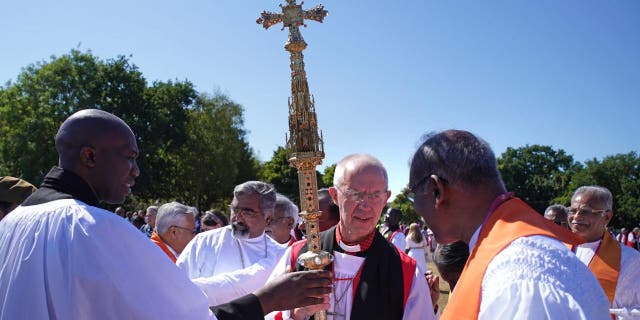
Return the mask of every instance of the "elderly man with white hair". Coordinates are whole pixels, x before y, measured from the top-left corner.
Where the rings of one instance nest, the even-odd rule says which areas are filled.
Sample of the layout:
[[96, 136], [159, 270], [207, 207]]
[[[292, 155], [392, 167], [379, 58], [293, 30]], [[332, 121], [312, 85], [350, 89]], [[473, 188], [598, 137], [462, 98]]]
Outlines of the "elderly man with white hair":
[[207, 295], [210, 306], [223, 304], [252, 292], [264, 286], [267, 278], [285, 249], [277, 242], [265, 234], [264, 230], [266, 225], [273, 215], [276, 201], [276, 191], [272, 185], [261, 181], [249, 181], [236, 186], [233, 191], [234, 196], [230, 208], [230, 225], [198, 234], [186, 247], [177, 260], [177, 266], [186, 272], [189, 278]]
[[276, 196], [276, 201], [275, 212], [267, 224], [265, 231], [269, 236], [279, 243], [287, 247], [294, 243], [296, 240], [292, 235], [292, 230], [297, 224], [299, 217], [298, 218], [299, 209], [294, 203], [285, 196], [278, 193]]
[[178, 257], [185, 247], [193, 238], [195, 234], [195, 217], [197, 213], [197, 208], [187, 206], [177, 202], [173, 202], [162, 205], [159, 209], [155, 221], [156, 228], [152, 234], [151, 240], [162, 249], [165, 254], [175, 263]]
[[568, 209], [568, 219], [571, 230], [582, 237], [587, 242], [573, 248], [578, 258], [591, 270], [602, 287], [609, 301], [612, 313], [624, 316], [633, 309], [640, 309], [640, 257], [640, 253], [616, 241], [606, 228], [613, 216], [613, 196], [607, 188], [599, 186], [582, 186], [575, 191], [571, 200], [571, 205]]

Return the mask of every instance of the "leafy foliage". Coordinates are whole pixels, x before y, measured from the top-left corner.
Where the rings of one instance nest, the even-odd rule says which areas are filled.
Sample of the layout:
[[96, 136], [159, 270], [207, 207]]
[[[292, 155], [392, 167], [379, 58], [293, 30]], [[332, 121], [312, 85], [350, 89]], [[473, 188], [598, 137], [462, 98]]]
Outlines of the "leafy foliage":
[[[261, 168], [260, 177], [262, 181], [268, 182], [273, 184], [278, 192], [286, 196], [300, 206], [300, 200], [298, 180], [298, 173], [296, 168], [290, 166], [288, 160], [289, 151], [280, 145], [273, 153], [272, 159], [264, 163]], [[318, 187], [319, 189], [325, 186], [323, 183], [323, 175], [318, 171], [316, 171], [317, 181]]]
[[572, 156], [567, 154], [561, 149], [556, 151], [549, 146], [534, 145], [528, 146], [517, 148], [508, 148], [498, 159], [498, 166], [508, 191], [512, 191], [530, 205], [537, 211], [541, 213], [552, 203], [553, 199], [565, 193], [568, 187], [572, 175], [580, 169], [580, 164], [574, 161]]
[[73, 50], [69, 54], [31, 65], [24, 69], [15, 82], [0, 88], [0, 174], [18, 176], [38, 185], [49, 168], [58, 163], [53, 138], [64, 119], [75, 112], [85, 108], [102, 109], [121, 117], [135, 132], [141, 154], [138, 160], [141, 171], [134, 189], [134, 195], [128, 202], [139, 208], [146, 204], [177, 199], [204, 209], [213, 204], [228, 203], [233, 186], [242, 181], [256, 178], [259, 164], [246, 140], [241, 107], [223, 95], [210, 96], [198, 94], [190, 82], [154, 82], [150, 87], [136, 66], [123, 56], [103, 61], [91, 54]]
[[568, 188], [564, 194], [556, 200], [566, 205], [570, 205], [570, 200], [573, 193], [578, 187], [588, 185], [598, 185], [608, 188], [612, 193], [614, 199], [613, 204], [614, 215], [609, 225], [616, 228], [627, 227], [632, 227], [640, 225], [640, 158], [636, 152], [631, 152], [626, 154], [619, 154], [605, 157], [601, 162], [596, 159], [586, 161], [584, 169], [578, 172], [574, 175]]

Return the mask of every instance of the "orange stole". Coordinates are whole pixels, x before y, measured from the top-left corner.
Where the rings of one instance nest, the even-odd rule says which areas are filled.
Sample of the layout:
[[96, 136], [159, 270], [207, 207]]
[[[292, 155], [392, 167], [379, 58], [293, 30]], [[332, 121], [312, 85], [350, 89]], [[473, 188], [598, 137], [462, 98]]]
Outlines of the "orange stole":
[[167, 245], [166, 245], [155, 231], [153, 231], [152, 235], [150, 238], [150, 240], [160, 247], [164, 252], [172, 261], [175, 265], [177, 259], [176, 258], [172, 252], [168, 249]]
[[611, 236], [609, 232], [605, 231], [602, 241], [594, 256], [588, 266], [593, 273], [603, 289], [608, 298], [611, 306], [613, 302], [619, 275], [621, 259], [621, 251], [620, 244]]
[[494, 257], [512, 242], [521, 237], [537, 235], [547, 236], [568, 243], [576, 245], [584, 242], [580, 237], [546, 219], [518, 198], [513, 198], [501, 204], [488, 218], [482, 226], [477, 242], [469, 257], [454, 291], [440, 319], [477, 319], [481, 302], [481, 285], [488, 265]]

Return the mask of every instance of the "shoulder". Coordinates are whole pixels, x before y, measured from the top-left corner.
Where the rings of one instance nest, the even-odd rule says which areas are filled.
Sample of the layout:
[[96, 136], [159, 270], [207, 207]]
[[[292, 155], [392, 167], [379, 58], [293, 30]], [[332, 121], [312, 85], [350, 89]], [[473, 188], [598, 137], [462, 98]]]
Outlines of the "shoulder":
[[624, 245], [620, 245], [621, 249], [621, 264], [620, 268], [621, 278], [625, 274], [631, 273], [635, 277], [640, 275], [640, 252], [634, 249]]
[[573, 301], [582, 308], [595, 308], [607, 302], [595, 278], [586, 266], [569, 250], [560, 242], [552, 238], [541, 236], [531, 236], [517, 239], [495, 256], [488, 266], [482, 282], [482, 298], [491, 301], [503, 294], [508, 293], [515, 296], [519, 299], [540, 300], [542, 304], [566, 303]]

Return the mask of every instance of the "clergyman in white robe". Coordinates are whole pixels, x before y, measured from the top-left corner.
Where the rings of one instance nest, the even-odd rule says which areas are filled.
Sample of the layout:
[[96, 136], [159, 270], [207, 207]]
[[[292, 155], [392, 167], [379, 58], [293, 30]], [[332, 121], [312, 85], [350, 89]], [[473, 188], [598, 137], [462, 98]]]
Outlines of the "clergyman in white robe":
[[211, 317], [204, 294], [186, 278], [182, 272], [173, 265], [160, 249], [130, 223], [113, 213], [74, 199], [60, 199], [40, 204], [19, 207], [0, 222], [0, 256], [2, 260], [0, 267], [0, 319], [206, 319]]
[[240, 239], [235, 237], [230, 225], [198, 234], [185, 248], [177, 260], [176, 265], [185, 272], [190, 279], [206, 294], [210, 306], [223, 304], [252, 292], [262, 287], [273, 270], [276, 264], [286, 249], [264, 233], [257, 237], [249, 239]]

